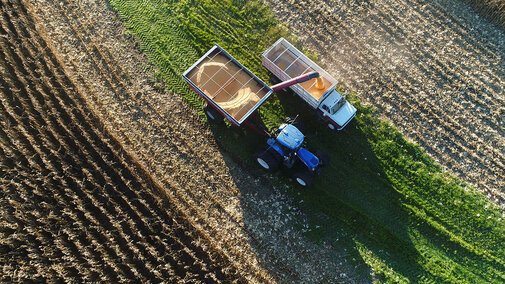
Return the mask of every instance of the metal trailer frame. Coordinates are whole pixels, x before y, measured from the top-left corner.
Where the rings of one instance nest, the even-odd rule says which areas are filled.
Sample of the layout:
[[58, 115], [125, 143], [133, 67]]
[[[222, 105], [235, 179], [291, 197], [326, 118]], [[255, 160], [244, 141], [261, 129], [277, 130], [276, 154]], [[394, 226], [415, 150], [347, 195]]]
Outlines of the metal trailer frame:
[[[189, 86], [205, 100], [218, 111], [228, 120], [234, 125], [239, 126], [245, 122], [246, 125], [252, 125], [246, 120], [273, 94], [273, 90], [265, 83], [245, 67], [237, 60], [227, 52], [223, 48], [216, 44], [212, 48], [190, 67], [184, 72], [182, 76]], [[211, 59], [210, 55], [217, 51], [216, 55], [218, 54], [222, 54], [229, 59], [228, 63], [232, 62], [237, 65], [240, 69], [248, 74], [251, 78], [251, 80], [254, 80], [262, 86], [261, 91], [264, 87], [267, 93], [244, 115], [238, 120], [236, 119], [225, 110], [220, 107], [218, 103], [208, 96], [200, 89], [196, 85], [187, 75], [196, 68], [203, 61], [210, 58]]]
[[[290, 88], [313, 108], [317, 109], [320, 103], [336, 88], [338, 81], [290, 43], [282, 37], [262, 54], [262, 65], [265, 67], [282, 81], [284, 81], [294, 78], [285, 72], [289, 67], [297, 61], [302, 62], [308, 68], [300, 74], [303, 74], [312, 71], [318, 72], [320, 76], [326, 78], [331, 84], [331, 85], [318, 100], [302, 87], [299, 84], [291, 86]], [[275, 61], [281, 57], [284, 53], [289, 51], [295, 58], [291, 64], [283, 70], [275, 64]], [[271, 51], [279, 46], [280, 44], [286, 49], [273, 60], [269, 59], [267, 56]]]

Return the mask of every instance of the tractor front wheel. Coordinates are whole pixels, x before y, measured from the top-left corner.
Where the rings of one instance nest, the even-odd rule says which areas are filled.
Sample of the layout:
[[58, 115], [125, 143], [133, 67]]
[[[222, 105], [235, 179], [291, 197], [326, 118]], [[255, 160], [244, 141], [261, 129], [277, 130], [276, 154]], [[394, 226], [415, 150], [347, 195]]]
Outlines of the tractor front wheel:
[[300, 173], [296, 173], [293, 177], [298, 184], [306, 188], [310, 187], [311, 186], [313, 181], [312, 177], [309, 173], [305, 172], [298, 172]]
[[321, 166], [325, 166], [329, 164], [330, 162], [330, 158], [327, 154], [320, 150], [317, 150], [315, 153], [315, 155], [319, 160]]

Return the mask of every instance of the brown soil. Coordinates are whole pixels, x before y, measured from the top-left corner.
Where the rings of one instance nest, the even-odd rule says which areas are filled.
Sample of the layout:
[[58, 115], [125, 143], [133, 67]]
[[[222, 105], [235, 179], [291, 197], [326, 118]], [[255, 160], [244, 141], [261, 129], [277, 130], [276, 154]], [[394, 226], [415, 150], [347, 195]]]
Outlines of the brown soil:
[[269, 4], [278, 18], [296, 32], [303, 45], [317, 53], [328, 71], [358, 93], [360, 99], [380, 109], [385, 117], [390, 120], [408, 137], [422, 147], [447, 170], [475, 187], [496, 203], [505, 207], [505, 36], [503, 32], [481, 18], [461, 1], [455, 0], [433, 1], [364, 1], [344, 0], [308, 1], [268, 0]]
[[280, 191], [245, 172], [218, 151], [211, 132], [198, 121], [196, 111], [187, 107], [177, 95], [165, 92], [161, 85], [152, 81], [151, 67], [136, 47], [136, 42], [125, 36], [123, 27], [103, 1], [40, 1], [0, 0], [0, 125], [0, 261], [2, 282], [30, 280], [76, 282], [86, 281], [135, 282], [286, 282], [291, 283], [356, 281], [352, 270], [334, 250], [314, 245], [292, 227], [304, 218]]

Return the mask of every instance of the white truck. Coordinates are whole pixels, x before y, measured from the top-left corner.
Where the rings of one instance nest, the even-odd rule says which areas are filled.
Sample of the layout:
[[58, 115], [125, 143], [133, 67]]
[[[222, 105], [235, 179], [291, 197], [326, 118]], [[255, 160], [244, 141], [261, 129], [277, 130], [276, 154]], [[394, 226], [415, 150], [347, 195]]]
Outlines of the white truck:
[[319, 78], [314, 78], [305, 82], [290, 86], [293, 91], [313, 108], [317, 110], [317, 114], [327, 125], [332, 130], [342, 130], [352, 119], [356, 114], [356, 108], [349, 103], [336, 89], [337, 81], [323, 69], [311, 60], [304, 54], [283, 38], [281, 38], [262, 54], [262, 64], [266, 68], [273, 74], [272, 80], [280, 82], [289, 80], [303, 74], [314, 71], [319, 73]]

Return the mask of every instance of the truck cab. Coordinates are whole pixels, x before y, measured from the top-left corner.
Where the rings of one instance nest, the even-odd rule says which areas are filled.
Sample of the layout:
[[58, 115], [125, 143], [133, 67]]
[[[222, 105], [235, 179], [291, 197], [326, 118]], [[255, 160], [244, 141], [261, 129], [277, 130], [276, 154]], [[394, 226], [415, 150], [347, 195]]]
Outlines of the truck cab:
[[334, 89], [333, 89], [325, 99], [319, 104], [318, 109], [318, 114], [325, 122], [330, 129], [335, 130], [340, 130], [344, 128], [352, 119], [356, 113], [356, 108], [347, 101], [344, 96]]

